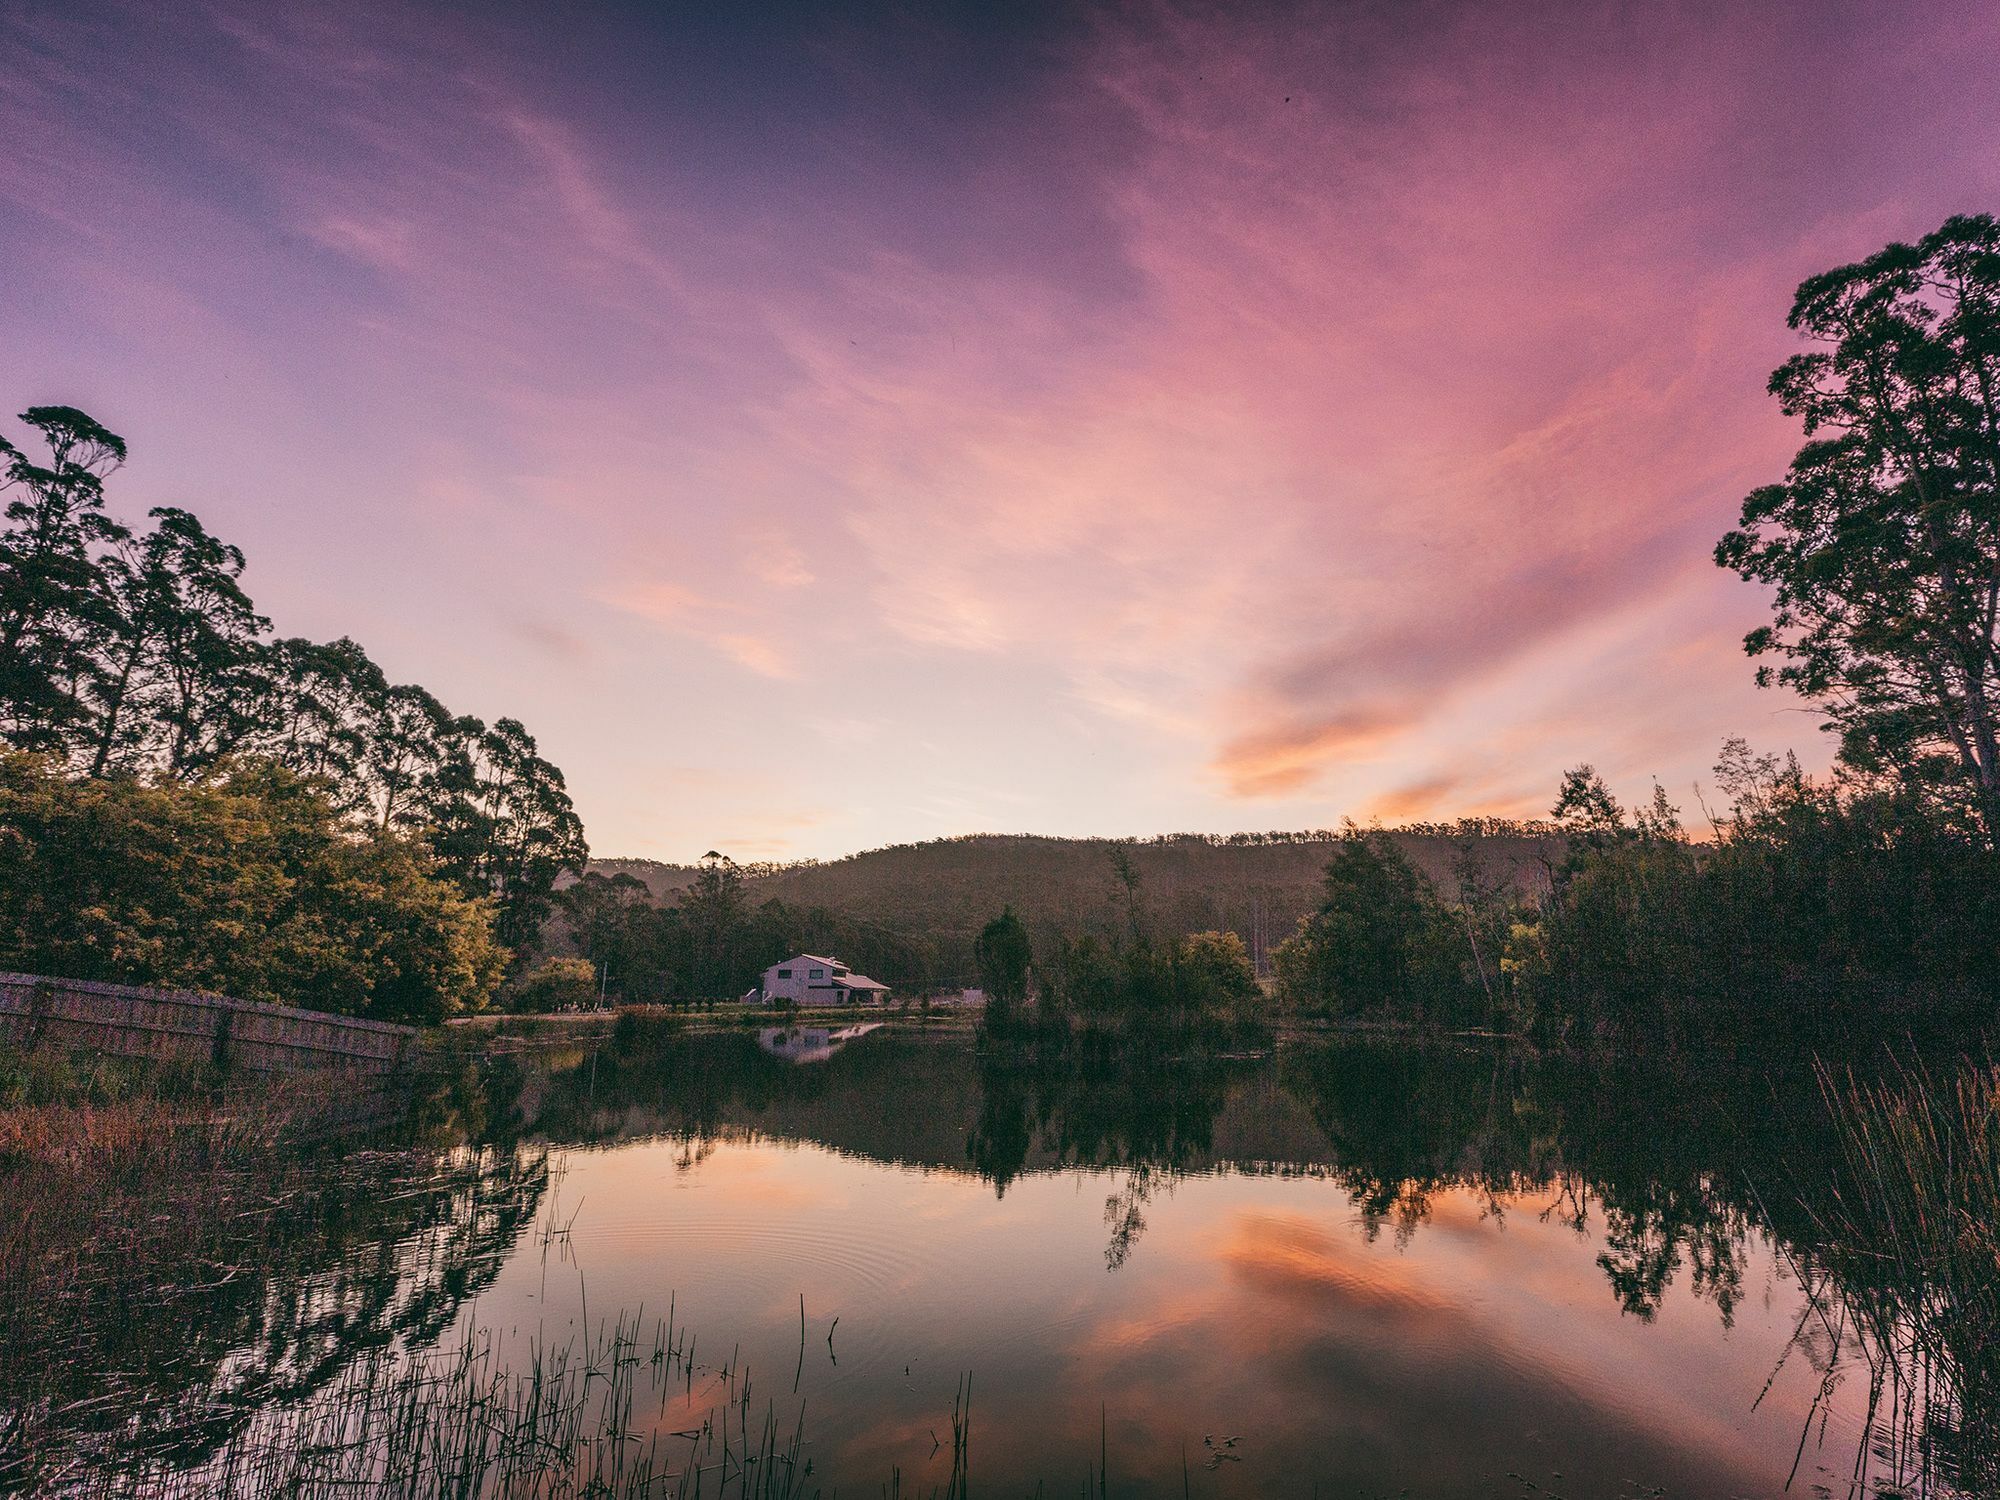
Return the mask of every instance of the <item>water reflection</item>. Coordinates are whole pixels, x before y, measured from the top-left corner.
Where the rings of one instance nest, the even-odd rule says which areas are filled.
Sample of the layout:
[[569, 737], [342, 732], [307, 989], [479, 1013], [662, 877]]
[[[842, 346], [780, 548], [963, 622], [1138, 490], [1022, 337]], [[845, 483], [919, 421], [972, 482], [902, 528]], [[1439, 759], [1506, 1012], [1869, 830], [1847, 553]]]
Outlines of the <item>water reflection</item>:
[[[1742, 1248], [1771, 1215], [1787, 1237], [1809, 1238], [1812, 1216], [1797, 1166], [1823, 1155], [1823, 1112], [1805, 1080], [1787, 1098], [1759, 1073], [1709, 1075], [1698, 1090], [1680, 1079], [1523, 1053], [1354, 1044], [1286, 1050], [1278, 1064], [1235, 1061], [1132, 1067], [1010, 1056], [982, 1059], [960, 1043], [886, 1034], [848, 1052], [818, 1028], [768, 1029], [757, 1036], [629, 1037], [586, 1068], [511, 1086], [518, 1114], [510, 1128], [553, 1144], [667, 1137], [703, 1146], [736, 1131], [816, 1143], [886, 1163], [972, 1171], [1002, 1197], [1023, 1173], [1114, 1168], [1121, 1174], [1109, 1259], [1122, 1264], [1143, 1230], [1145, 1202], [1186, 1174], [1220, 1171], [1318, 1176], [1343, 1187], [1370, 1236], [1387, 1228], [1404, 1243], [1425, 1223], [1440, 1192], [1470, 1192], [1498, 1219], [1536, 1195], [1538, 1215], [1579, 1230], [1598, 1225], [1606, 1243], [1598, 1260], [1608, 1289], [1627, 1313], [1649, 1318], [1679, 1274], [1728, 1321], [1743, 1291]], [[800, 1071], [784, 1065], [800, 1059], [828, 1066]]]
[[796, 1064], [825, 1062], [847, 1044], [882, 1028], [882, 1023], [862, 1023], [837, 1028], [803, 1025], [764, 1028], [759, 1031], [758, 1042], [760, 1049], [771, 1055]]
[[[151, 1440], [168, 1433], [191, 1460], [250, 1408], [323, 1385], [362, 1349], [429, 1342], [464, 1324], [470, 1298], [504, 1327], [589, 1328], [592, 1308], [677, 1305], [732, 1348], [731, 1368], [785, 1372], [816, 1419], [815, 1474], [827, 1485], [922, 1481], [928, 1439], [968, 1366], [980, 1381], [974, 1470], [1003, 1489], [1079, 1480], [1093, 1454], [1115, 1459], [1109, 1494], [1179, 1489], [1211, 1494], [1354, 1493], [1775, 1494], [1796, 1485], [1856, 1494], [1866, 1393], [1837, 1384], [1844, 1356], [1797, 1274], [1812, 1271], [1834, 1155], [1811, 1080], [1745, 1065], [1693, 1080], [1515, 1052], [1352, 1045], [1287, 1049], [1275, 1060], [1122, 1067], [1102, 1059], [993, 1053], [892, 1028], [859, 1040], [797, 1028], [698, 1036], [627, 1023], [598, 1054], [499, 1059], [439, 1085], [413, 1108], [405, 1140], [435, 1154], [419, 1186], [404, 1155], [342, 1155], [346, 1173], [251, 1285], [180, 1294], [174, 1315], [193, 1330], [183, 1357], [143, 1324], [62, 1367], [79, 1392], [114, 1368], [145, 1371]], [[553, 1284], [528, 1229], [548, 1225], [552, 1161], [576, 1219], [576, 1284]]]
[[[1750, 1404], [1776, 1365], [1805, 1387], [1804, 1409], [1831, 1390], [1819, 1436], [1799, 1450], [1835, 1474], [1843, 1420], [1856, 1450], [1859, 1394], [1838, 1389], [1851, 1356], [1797, 1285], [1817, 1260], [1816, 1234], [1835, 1184], [1824, 1169], [1834, 1154], [1821, 1098], [1803, 1070], [1765, 1069], [1749, 1061], [1709, 1067], [1695, 1077], [1498, 1050], [1351, 1044], [1285, 1050], [1280, 1061], [1141, 1068], [1009, 1054], [979, 1058], [966, 1048], [888, 1033], [804, 1076], [751, 1058], [735, 1038], [635, 1039], [587, 1093], [537, 1122], [554, 1139], [673, 1139], [691, 1165], [725, 1141], [813, 1142], [873, 1162], [970, 1175], [1003, 1201], [1025, 1181], [1062, 1173], [1099, 1191], [1100, 1266], [1129, 1274], [1159, 1215], [1190, 1178], [1310, 1179], [1341, 1190], [1364, 1244], [1384, 1235], [1398, 1254], [1410, 1254], [1428, 1226], [1457, 1241], [1470, 1223], [1501, 1231], [1530, 1220], [1543, 1247], [1569, 1238], [1560, 1303], [1577, 1295], [1581, 1266], [1619, 1319], [1644, 1327], [1678, 1304], [1707, 1307], [1711, 1340], [1728, 1336], [1750, 1296], [1759, 1297], [1765, 1366], [1742, 1399]], [[1272, 1260], [1247, 1229], [1221, 1264], [1266, 1277]], [[1298, 1236], [1273, 1231], [1277, 1263], [1296, 1266]], [[1926, 1461], [1921, 1429], [1889, 1467]], [[1486, 1277], [1503, 1238], [1482, 1240]], [[1634, 1350], [1605, 1348], [1604, 1358], [1632, 1362]], [[1820, 1482], [1856, 1487], [1853, 1470]], [[1797, 1445], [1803, 1421], [1793, 1421], [1784, 1446]]]
[[[68, 1259], [60, 1286], [9, 1288], [8, 1301], [35, 1300], [13, 1317], [0, 1372], [0, 1488], [58, 1492], [110, 1472], [171, 1471], [196, 1467], [263, 1409], [311, 1398], [371, 1350], [431, 1345], [452, 1325], [466, 1301], [487, 1286], [536, 1213], [550, 1180], [546, 1149], [482, 1141], [489, 1095], [477, 1082], [470, 1090], [439, 1080], [421, 1095], [393, 1100], [402, 1122], [367, 1150], [347, 1138], [310, 1143], [267, 1160], [223, 1161], [186, 1197], [166, 1195], [180, 1183], [130, 1189], [121, 1212], [135, 1220], [123, 1243], [85, 1246]], [[58, 1185], [35, 1180], [34, 1164], [14, 1161], [5, 1174], [10, 1201], [30, 1211]], [[204, 1217], [199, 1226], [174, 1217], [191, 1211]]]

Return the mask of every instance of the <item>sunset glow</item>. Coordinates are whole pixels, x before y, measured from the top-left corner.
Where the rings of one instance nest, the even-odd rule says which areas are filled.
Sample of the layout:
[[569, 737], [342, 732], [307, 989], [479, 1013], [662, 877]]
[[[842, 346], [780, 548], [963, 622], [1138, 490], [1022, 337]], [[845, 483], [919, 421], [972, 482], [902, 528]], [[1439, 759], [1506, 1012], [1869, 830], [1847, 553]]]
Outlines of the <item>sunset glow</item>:
[[1764, 392], [1797, 281], [2000, 200], [2000, 122], [1990, 81], [2000, 12], [1982, 5], [1116, 7], [592, 11], [20, 4], [0, 7], [0, 382], [8, 415], [36, 402], [83, 406], [132, 444], [114, 507], [188, 504], [250, 556], [249, 588], [283, 634], [356, 637], [387, 670], [474, 714], [520, 717], [563, 770], [599, 854], [784, 859], [977, 830], [1134, 834], [1546, 812], [1562, 768], [1591, 760], [1627, 795], [1658, 777], [1685, 807], [1726, 734], [1826, 762], [1825, 738], [1798, 699], [1755, 689], [1739, 642], [1767, 601], [1710, 560], [1745, 491], [1780, 476], [1799, 435]]

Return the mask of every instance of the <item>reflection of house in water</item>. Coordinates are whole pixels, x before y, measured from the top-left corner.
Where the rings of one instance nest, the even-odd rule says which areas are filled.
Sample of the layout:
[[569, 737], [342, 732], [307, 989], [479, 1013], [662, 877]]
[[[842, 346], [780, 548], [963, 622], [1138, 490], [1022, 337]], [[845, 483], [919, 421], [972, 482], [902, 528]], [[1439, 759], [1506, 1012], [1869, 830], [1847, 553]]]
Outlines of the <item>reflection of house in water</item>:
[[863, 974], [856, 973], [837, 959], [801, 953], [765, 970], [759, 989], [744, 998], [752, 1003], [773, 1004], [787, 1002], [802, 1006], [830, 1006], [880, 1003], [888, 996], [888, 987]]
[[880, 1028], [882, 1023], [863, 1023], [836, 1029], [806, 1026], [765, 1028], [759, 1032], [758, 1044], [767, 1053], [795, 1063], [824, 1062], [848, 1042]]

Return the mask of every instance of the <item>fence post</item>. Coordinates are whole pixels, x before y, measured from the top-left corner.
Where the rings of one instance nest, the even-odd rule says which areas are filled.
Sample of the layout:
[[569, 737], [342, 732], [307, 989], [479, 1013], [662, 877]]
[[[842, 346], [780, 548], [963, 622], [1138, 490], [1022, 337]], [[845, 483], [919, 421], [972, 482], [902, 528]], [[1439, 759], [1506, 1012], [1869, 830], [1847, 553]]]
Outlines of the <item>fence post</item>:
[[53, 982], [45, 978], [36, 980], [30, 988], [29, 1001], [23, 1045], [23, 1052], [33, 1052], [41, 1039], [51, 1005], [54, 989]]
[[229, 1050], [233, 1027], [234, 1010], [226, 1005], [218, 1007], [218, 1018], [213, 1037], [211, 1062], [217, 1072], [227, 1072], [229, 1065]]

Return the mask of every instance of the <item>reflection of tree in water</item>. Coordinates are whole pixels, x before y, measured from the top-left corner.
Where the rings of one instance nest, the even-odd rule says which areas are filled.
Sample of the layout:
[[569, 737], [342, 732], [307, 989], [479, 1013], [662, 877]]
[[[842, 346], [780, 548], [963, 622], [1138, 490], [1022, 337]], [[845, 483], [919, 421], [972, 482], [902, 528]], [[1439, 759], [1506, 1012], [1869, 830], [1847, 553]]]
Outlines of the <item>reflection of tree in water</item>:
[[[1304, 1103], [1335, 1148], [1332, 1174], [1350, 1193], [1370, 1234], [1389, 1224], [1405, 1238], [1429, 1217], [1431, 1197], [1442, 1190], [1483, 1195], [1488, 1213], [1503, 1216], [1510, 1200], [1547, 1194], [1543, 1218], [1585, 1230], [1594, 1211], [1601, 1216], [1604, 1246], [1598, 1261], [1624, 1310], [1650, 1320], [1683, 1267], [1691, 1267], [1691, 1285], [1729, 1320], [1740, 1297], [1748, 1242], [1760, 1219], [1749, 1193], [1750, 1180], [1776, 1181], [1779, 1163], [1730, 1118], [1726, 1081], [1710, 1078], [1694, 1089], [1685, 1081], [1508, 1052], [1350, 1045], [1289, 1055], [1282, 1071], [1287, 1089]], [[1748, 1095], [1760, 1119], [1772, 1114], [1769, 1092]]]
[[[1991, 1226], [1968, 1224], [1913, 1256], [1910, 1210], [1950, 1214], [1949, 1203], [1980, 1201], [1981, 1191], [1912, 1193], [1909, 1172], [2000, 1160], [2000, 1092], [1954, 1061], [1945, 1070], [1975, 1080], [1952, 1088], [1887, 1066], [1887, 1083], [1863, 1094], [1876, 1137], [1842, 1129], [1807, 1067], [1786, 1058], [1770, 1071], [1752, 1066], [1672, 1068], [1592, 1065], [1570, 1058], [1409, 1047], [1347, 1045], [1287, 1056], [1282, 1077], [1334, 1145], [1331, 1175], [1349, 1190], [1371, 1234], [1388, 1222], [1408, 1236], [1427, 1218], [1431, 1195], [1449, 1189], [1485, 1194], [1492, 1213], [1519, 1195], [1549, 1194], [1543, 1216], [1582, 1231], [1601, 1220], [1599, 1265], [1623, 1310], [1650, 1321], [1680, 1276], [1729, 1323], [1742, 1296], [1749, 1245], [1764, 1235], [1806, 1297], [1786, 1358], [1803, 1361], [1820, 1382], [1819, 1414], [1850, 1372], [1865, 1382], [1867, 1438], [1860, 1446], [1854, 1493], [1960, 1496], [2000, 1495], [2000, 1463], [1985, 1458], [2000, 1430], [2000, 1349], [1984, 1330], [2000, 1322], [2000, 1257], [1978, 1249], [1992, 1274], [1951, 1279], [1952, 1251], [1991, 1243]], [[1922, 1148], [1906, 1155], [1879, 1147], [1899, 1125]]]
[[[1623, 1067], [1513, 1050], [1360, 1043], [1284, 1050], [1273, 1075], [1261, 1064], [1139, 1064], [1028, 1048], [977, 1055], [962, 1046], [881, 1034], [808, 1069], [788, 1065], [739, 1035], [685, 1036], [633, 1027], [586, 1068], [496, 1076], [483, 1127], [496, 1140], [518, 1131], [553, 1140], [672, 1139], [690, 1168], [732, 1132], [756, 1131], [887, 1162], [971, 1168], [1003, 1194], [1026, 1172], [1085, 1168], [1119, 1173], [1105, 1202], [1106, 1266], [1120, 1268], [1147, 1230], [1147, 1207], [1188, 1172], [1218, 1165], [1317, 1173], [1347, 1189], [1366, 1233], [1418, 1234], [1440, 1192], [1468, 1193], [1492, 1216], [1526, 1212], [1598, 1237], [1598, 1265], [1617, 1304], [1639, 1319], [1655, 1318], [1674, 1284], [1684, 1284], [1730, 1321], [1742, 1296], [1752, 1242], [1764, 1231], [1810, 1276], [1819, 1262], [1835, 1151], [1824, 1106], [1802, 1071], [1737, 1066]], [[1824, 1375], [1853, 1352], [1810, 1323], [1800, 1328], [1796, 1357]], [[1289, 1120], [1253, 1154], [1243, 1152], [1246, 1121]], [[1230, 1139], [1219, 1151], [1216, 1133], [1228, 1107]]]
[[241, 1164], [205, 1208], [219, 1219], [199, 1236], [198, 1265], [174, 1259], [172, 1215], [142, 1199], [119, 1203], [120, 1212], [162, 1219], [136, 1259], [83, 1259], [83, 1279], [40, 1310], [40, 1336], [15, 1341], [0, 1365], [0, 1484], [50, 1488], [127, 1466], [138, 1456], [169, 1468], [198, 1466], [263, 1408], [312, 1396], [366, 1353], [427, 1345], [444, 1333], [465, 1301], [485, 1287], [536, 1211], [548, 1184], [548, 1163], [540, 1150], [403, 1145], [379, 1150], [279, 1149]]
[[1120, 1188], [1107, 1198], [1104, 1217], [1107, 1228], [1111, 1231], [1106, 1251], [1106, 1270], [1116, 1271], [1124, 1265], [1135, 1243], [1147, 1226], [1142, 1210], [1151, 1200], [1156, 1181], [1153, 1167], [1142, 1164], [1129, 1170]]
[[1003, 1194], [1033, 1156], [1047, 1169], [1124, 1168], [1123, 1182], [1106, 1201], [1107, 1269], [1121, 1268], [1147, 1225], [1143, 1210], [1158, 1189], [1167, 1188], [1191, 1166], [1211, 1159], [1215, 1118], [1225, 1102], [1234, 1070], [1227, 1064], [1188, 1062], [1179, 1066], [1080, 1064], [1066, 1054], [1052, 1058], [1006, 1054], [988, 1059], [981, 1070], [979, 1119], [966, 1144], [968, 1162]]
[[[975, 1055], [963, 1047], [881, 1034], [811, 1068], [792, 1067], [739, 1036], [685, 1036], [634, 1029], [586, 1070], [531, 1083], [502, 1114], [548, 1138], [589, 1141], [661, 1135], [681, 1143], [683, 1161], [692, 1165], [731, 1131], [754, 1130], [888, 1162], [971, 1168], [1003, 1195], [1026, 1172], [1083, 1168], [1120, 1174], [1105, 1202], [1106, 1266], [1120, 1268], [1147, 1230], [1147, 1206], [1188, 1172], [1221, 1164], [1322, 1174], [1347, 1189], [1367, 1233], [1417, 1234], [1441, 1192], [1469, 1193], [1493, 1216], [1524, 1212], [1598, 1236], [1598, 1264], [1618, 1305], [1640, 1320], [1656, 1317], [1671, 1287], [1682, 1282], [1729, 1321], [1741, 1300], [1752, 1241], [1763, 1231], [1811, 1273], [1831, 1190], [1829, 1120], [1804, 1071], [1737, 1066], [1625, 1067], [1501, 1048], [1465, 1049], [1355, 1042], [1281, 1052], [1274, 1088], [1262, 1064], [1143, 1064], [1025, 1048]], [[1800, 1328], [1797, 1357], [1825, 1376], [1843, 1353], [1817, 1324]], [[1249, 1117], [1291, 1119], [1276, 1149], [1244, 1157], [1240, 1133]], [[1217, 1127], [1233, 1097], [1230, 1146], [1218, 1154]]]

